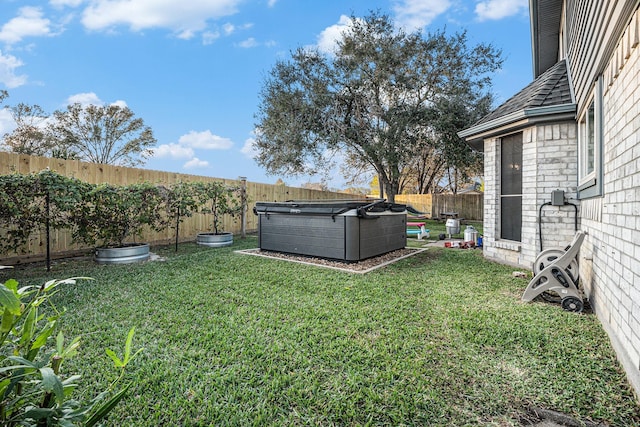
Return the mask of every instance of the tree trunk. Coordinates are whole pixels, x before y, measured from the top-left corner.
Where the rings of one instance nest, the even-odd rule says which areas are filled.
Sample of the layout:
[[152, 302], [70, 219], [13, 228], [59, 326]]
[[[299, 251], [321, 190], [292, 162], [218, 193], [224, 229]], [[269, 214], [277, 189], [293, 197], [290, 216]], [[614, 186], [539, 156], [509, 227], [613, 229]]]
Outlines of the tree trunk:
[[391, 203], [395, 203], [395, 195], [398, 194], [399, 190], [399, 183], [397, 182], [386, 182], [385, 185], [387, 197], [387, 201]]

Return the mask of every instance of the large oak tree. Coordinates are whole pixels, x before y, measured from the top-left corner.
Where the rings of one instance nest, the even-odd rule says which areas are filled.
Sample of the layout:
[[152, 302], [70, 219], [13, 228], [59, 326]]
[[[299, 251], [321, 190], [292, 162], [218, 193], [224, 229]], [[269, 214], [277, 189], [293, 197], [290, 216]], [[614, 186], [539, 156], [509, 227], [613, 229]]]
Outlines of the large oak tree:
[[[266, 79], [262, 90], [256, 126], [257, 161], [271, 173], [299, 174], [316, 172], [327, 168], [327, 153], [338, 152], [352, 164], [366, 165], [376, 172], [389, 200], [393, 200], [401, 189], [404, 174], [415, 165], [416, 159], [428, 144], [450, 145], [452, 141], [443, 141], [441, 135], [448, 113], [439, 110], [450, 103], [472, 112], [480, 103], [485, 106], [491, 84], [490, 74], [502, 65], [501, 52], [489, 44], [468, 45], [466, 32], [448, 35], [443, 31], [426, 34], [419, 32], [408, 33], [395, 27], [388, 16], [373, 12], [365, 18], [351, 17], [350, 24], [337, 43], [335, 52], [327, 54], [311, 48], [300, 48], [291, 53], [291, 58], [277, 62]], [[445, 165], [457, 159], [460, 153], [445, 156]], [[470, 150], [458, 138], [456, 150]], [[456, 133], [447, 128], [447, 137]]]

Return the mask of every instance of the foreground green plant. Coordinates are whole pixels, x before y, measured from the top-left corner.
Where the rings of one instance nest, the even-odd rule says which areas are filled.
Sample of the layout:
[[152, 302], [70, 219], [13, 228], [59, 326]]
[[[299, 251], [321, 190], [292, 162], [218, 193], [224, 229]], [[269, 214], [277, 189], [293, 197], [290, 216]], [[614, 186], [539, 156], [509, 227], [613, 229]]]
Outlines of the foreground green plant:
[[[60, 284], [75, 284], [77, 278], [62, 280], [51, 280], [38, 287], [28, 286], [19, 288], [17, 281], [11, 279], [0, 285], [0, 306], [2, 313], [0, 329], [0, 421], [3, 426], [93, 426], [107, 415], [124, 396], [130, 386], [129, 383], [116, 392], [116, 387], [123, 377], [125, 368], [142, 349], [131, 355], [134, 328], [130, 330], [125, 345], [124, 356], [122, 360], [110, 349], [105, 350], [121, 371], [119, 377], [109, 385], [107, 389], [84, 405], [70, 396], [78, 385], [79, 375], [70, 375], [63, 373], [62, 366], [65, 361], [77, 354], [80, 343], [79, 337], [66, 342], [62, 331], [57, 333], [54, 350], [49, 349], [47, 344], [56, 329], [57, 323], [64, 313], [51, 304], [50, 299], [57, 291]], [[43, 313], [46, 304], [53, 314], [48, 316]]]

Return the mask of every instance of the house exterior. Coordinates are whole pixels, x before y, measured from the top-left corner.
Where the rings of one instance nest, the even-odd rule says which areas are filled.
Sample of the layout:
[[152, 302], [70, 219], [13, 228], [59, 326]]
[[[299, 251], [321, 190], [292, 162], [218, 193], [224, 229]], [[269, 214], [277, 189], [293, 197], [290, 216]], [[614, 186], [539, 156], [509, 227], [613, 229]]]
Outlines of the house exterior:
[[579, 253], [578, 261], [583, 291], [608, 334], [633, 387], [640, 393], [640, 0], [530, 0], [534, 81], [520, 92], [471, 127], [459, 133], [472, 146], [484, 152], [485, 180], [484, 223], [484, 256], [493, 260], [531, 269], [537, 254], [543, 249], [567, 246], [578, 228], [588, 233]]

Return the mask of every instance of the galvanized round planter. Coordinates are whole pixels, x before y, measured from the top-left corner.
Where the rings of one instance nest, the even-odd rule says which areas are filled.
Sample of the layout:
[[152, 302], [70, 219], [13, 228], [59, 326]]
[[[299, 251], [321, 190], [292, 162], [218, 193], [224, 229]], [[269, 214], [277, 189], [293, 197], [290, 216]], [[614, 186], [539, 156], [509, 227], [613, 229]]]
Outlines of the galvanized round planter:
[[197, 236], [196, 242], [201, 245], [212, 247], [222, 247], [229, 246], [233, 244], [233, 234], [229, 232], [225, 232], [223, 233], [199, 233]]
[[140, 243], [136, 244], [128, 244], [122, 247], [106, 248], [97, 248], [95, 251], [95, 261], [99, 264], [123, 264], [139, 262], [148, 260], [150, 256], [149, 245], [145, 243]]

